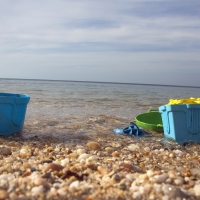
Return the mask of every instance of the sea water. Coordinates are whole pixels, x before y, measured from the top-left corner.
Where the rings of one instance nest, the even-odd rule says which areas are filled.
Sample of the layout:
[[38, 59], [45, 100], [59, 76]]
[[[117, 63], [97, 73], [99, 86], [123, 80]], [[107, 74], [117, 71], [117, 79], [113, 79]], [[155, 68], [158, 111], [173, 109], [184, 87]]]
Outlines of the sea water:
[[72, 134], [75, 132], [92, 134], [99, 127], [89, 122], [92, 121], [97, 123], [102, 130], [112, 130], [118, 123], [125, 126], [128, 121], [133, 121], [137, 115], [148, 111], [148, 109], [153, 109], [168, 103], [171, 98], [175, 99], [195, 97], [200, 97], [200, 88], [188, 87], [167, 86], [113, 83], [85, 82], [68, 81], [40, 80], [5, 79], [0, 79], [0, 92], [24, 94], [28, 94], [31, 98], [27, 108], [25, 123], [25, 135], [34, 134], [48, 134], [65, 135]]

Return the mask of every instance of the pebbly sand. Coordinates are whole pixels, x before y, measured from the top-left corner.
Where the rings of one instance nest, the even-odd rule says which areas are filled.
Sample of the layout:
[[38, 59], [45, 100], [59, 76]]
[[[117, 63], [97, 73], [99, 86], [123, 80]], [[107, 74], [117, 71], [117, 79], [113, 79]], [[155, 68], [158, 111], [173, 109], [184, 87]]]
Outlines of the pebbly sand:
[[152, 132], [140, 138], [134, 138], [125, 135], [121, 136], [115, 135], [113, 128], [125, 128], [130, 123], [125, 119], [121, 119], [104, 115], [84, 117], [73, 117], [62, 123], [57, 119], [46, 120], [38, 118], [34, 123], [30, 121], [25, 122], [23, 133], [20, 135], [15, 135], [8, 137], [0, 136], [0, 199], [25, 200], [32, 199], [30, 200], [46, 199], [101, 200], [115, 199], [119, 200], [128, 199], [146, 199], [155, 200], [160, 199], [165, 200], [200, 199], [200, 145], [191, 143], [184, 146], [177, 145], [173, 143], [166, 145], [162, 143], [163, 133], [160, 134]]

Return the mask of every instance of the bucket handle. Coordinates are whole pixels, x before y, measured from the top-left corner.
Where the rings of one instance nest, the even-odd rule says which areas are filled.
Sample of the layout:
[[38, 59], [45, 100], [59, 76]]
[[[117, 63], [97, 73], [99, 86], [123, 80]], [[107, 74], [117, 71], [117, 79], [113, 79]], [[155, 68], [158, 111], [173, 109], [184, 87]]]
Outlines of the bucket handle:
[[148, 110], [148, 113], [153, 112], [159, 112], [159, 109], [157, 108], [152, 108]]
[[164, 132], [168, 134], [170, 134], [170, 130], [169, 115], [169, 111], [167, 111], [166, 106], [161, 106], [159, 109], [160, 114], [161, 112], [162, 117], [162, 121], [166, 122], [164, 123], [163, 124]]
[[157, 127], [163, 127], [163, 125], [161, 124], [157, 124]]

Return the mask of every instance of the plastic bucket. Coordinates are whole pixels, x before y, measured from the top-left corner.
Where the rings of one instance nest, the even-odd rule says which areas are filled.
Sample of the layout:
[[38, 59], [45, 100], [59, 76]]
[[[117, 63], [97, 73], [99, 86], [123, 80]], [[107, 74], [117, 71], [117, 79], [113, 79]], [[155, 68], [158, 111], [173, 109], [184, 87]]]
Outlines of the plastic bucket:
[[27, 105], [30, 100], [30, 96], [29, 96], [25, 94], [18, 94], [4, 93], [0, 93], [0, 135], [3, 135], [8, 136], [14, 133], [19, 133], [22, 131], [25, 118], [26, 111]]
[[135, 121], [136, 119], [136, 124], [142, 128], [146, 129], [147, 130], [152, 130], [158, 132], [163, 132], [163, 127], [161, 115], [158, 110], [148, 110], [148, 113], [144, 113], [137, 116], [136, 115]]
[[190, 141], [200, 143], [200, 104], [179, 104], [177, 105], [165, 105], [160, 107], [159, 110], [161, 114], [164, 128], [164, 133], [165, 137], [171, 139], [175, 140], [178, 144], [183, 144]]

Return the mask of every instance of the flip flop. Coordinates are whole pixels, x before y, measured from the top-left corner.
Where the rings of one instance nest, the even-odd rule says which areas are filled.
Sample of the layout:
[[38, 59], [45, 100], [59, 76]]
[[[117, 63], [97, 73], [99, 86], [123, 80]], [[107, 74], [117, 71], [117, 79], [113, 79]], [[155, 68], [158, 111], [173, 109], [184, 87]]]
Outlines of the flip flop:
[[126, 134], [137, 137], [144, 135], [144, 131], [138, 127], [135, 123], [131, 122], [130, 121], [130, 126], [126, 127], [127, 128], [121, 129], [117, 128], [113, 130], [116, 134], [120, 135], [125, 133]]

